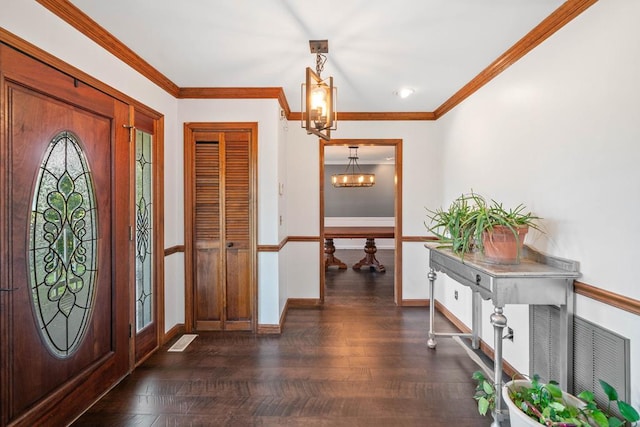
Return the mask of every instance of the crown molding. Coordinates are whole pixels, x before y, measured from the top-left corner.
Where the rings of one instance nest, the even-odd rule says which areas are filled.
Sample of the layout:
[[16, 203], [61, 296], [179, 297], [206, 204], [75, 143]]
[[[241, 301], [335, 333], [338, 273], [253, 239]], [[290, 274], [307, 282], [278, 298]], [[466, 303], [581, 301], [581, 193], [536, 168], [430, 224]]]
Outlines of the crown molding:
[[[337, 116], [339, 121], [424, 121], [435, 120], [436, 118], [435, 114], [431, 112], [342, 112], [338, 111]], [[293, 121], [302, 120], [302, 112], [291, 112], [287, 117], [287, 119]]]
[[33, 58], [97, 89], [119, 100], [131, 105], [147, 114], [159, 119], [163, 114], [141, 103], [137, 100], [126, 94], [106, 84], [83, 71], [65, 62], [27, 41], [1, 27], [0, 28], [0, 42]]
[[436, 119], [441, 117], [516, 62], [573, 19], [599, 0], [568, 0], [498, 58], [434, 111]]
[[173, 96], [177, 98], [179, 91], [179, 87], [109, 32], [102, 27], [74, 5], [67, 0], [35, 0], [40, 4], [73, 27], [148, 79]]
[[186, 99], [277, 99], [287, 118], [291, 113], [284, 91], [281, 87], [239, 87], [231, 88], [227, 87], [223, 88], [203, 87], [185, 87], [179, 89], [177, 98]]

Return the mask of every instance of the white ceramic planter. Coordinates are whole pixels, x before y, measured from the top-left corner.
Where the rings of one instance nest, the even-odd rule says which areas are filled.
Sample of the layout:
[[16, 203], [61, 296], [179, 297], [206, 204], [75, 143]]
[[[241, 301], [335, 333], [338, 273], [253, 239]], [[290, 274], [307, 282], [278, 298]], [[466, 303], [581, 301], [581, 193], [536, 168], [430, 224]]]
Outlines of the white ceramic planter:
[[[531, 383], [529, 380], [514, 380], [505, 384], [502, 389], [502, 396], [507, 405], [509, 412], [509, 419], [511, 427], [538, 427], [542, 425], [537, 421], [527, 415], [523, 412], [513, 403], [509, 397], [509, 388], [513, 386], [518, 387], [529, 387]], [[570, 394], [563, 392], [563, 396], [566, 403], [571, 405], [578, 406], [586, 405], [581, 400]]]
[[528, 387], [531, 383], [526, 380], [514, 380], [505, 384], [502, 389], [502, 395], [509, 411], [509, 420], [511, 427], [539, 427], [541, 424], [528, 416], [518, 408], [510, 398], [509, 395], [509, 387], [514, 386], [523, 386]]

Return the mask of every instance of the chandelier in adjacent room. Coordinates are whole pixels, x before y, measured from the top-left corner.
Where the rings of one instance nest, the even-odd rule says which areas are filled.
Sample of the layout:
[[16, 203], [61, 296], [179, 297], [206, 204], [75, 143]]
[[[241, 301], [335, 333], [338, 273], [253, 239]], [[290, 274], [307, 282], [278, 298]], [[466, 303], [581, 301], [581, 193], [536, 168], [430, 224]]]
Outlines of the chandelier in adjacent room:
[[358, 146], [349, 146], [350, 153], [348, 157], [349, 161], [344, 173], [331, 175], [331, 182], [334, 187], [372, 187], [375, 183], [375, 174], [365, 173], [361, 172], [358, 162], [358, 156], [357, 154]]

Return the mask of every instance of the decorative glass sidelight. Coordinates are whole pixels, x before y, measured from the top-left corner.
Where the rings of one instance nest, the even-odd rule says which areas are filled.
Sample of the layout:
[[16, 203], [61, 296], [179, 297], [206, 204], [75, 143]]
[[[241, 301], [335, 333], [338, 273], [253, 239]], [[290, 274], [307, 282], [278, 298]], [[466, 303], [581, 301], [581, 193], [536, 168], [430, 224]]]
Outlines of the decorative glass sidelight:
[[135, 174], [136, 186], [135, 190], [136, 210], [136, 320], [136, 331], [141, 330], [153, 322], [153, 281], [152, 254], [153, 248], [152, 241], [153, 219], [153, 194], [152, 190], [153, 186], [152, 174], [153, 170], [152, 157], [152, 135], [136, 129], [135, 147], [136, 157], [136, 170]]
[[69, 131], [62, 131], [53, 138], [49, 144], [39, 171], [31, 204], [32, 210], [30, 218], [28, 260], [30, 273], [29, 277], [32, 300], [41, 333], [49, 350], [58, 357], [64, 358], [72, 355], [81, 343], [93, 310], [97, 268], [97, 211], [94, 185], [84, 152], [77, 137]]

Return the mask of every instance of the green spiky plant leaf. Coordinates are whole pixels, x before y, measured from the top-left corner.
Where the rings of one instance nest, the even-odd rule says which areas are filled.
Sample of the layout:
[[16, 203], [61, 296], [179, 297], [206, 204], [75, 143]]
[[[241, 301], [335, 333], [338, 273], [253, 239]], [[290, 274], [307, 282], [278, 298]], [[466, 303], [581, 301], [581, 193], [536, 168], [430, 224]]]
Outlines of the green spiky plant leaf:
[[481, 195], [473, 191], [463, 194], [453, 201], [446, 210], [441, 208], [433, 210], [426, 208], [428, 221], [424, 222], [425, 227], [437, 237], [441, 247], [447, 247], [462, 258], [467, 253], [477, 250], [483, 251], [482, 235], [484, 231], [492, 231], [495, 226], [506, 226], [518, 240], [518, 228], [527, 226], [537, 230], [542, 231], [537, 223], [540, 218], [527, 211], [524, 205], [520, 204], [514, 208], [505, 208], [503, 204], [491, 199], [490, 203]]

